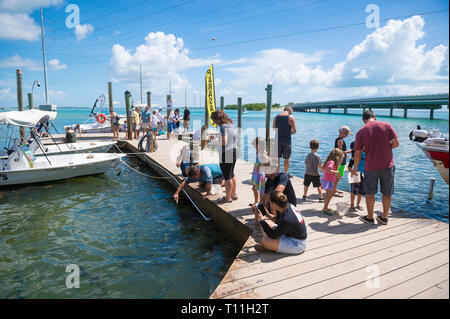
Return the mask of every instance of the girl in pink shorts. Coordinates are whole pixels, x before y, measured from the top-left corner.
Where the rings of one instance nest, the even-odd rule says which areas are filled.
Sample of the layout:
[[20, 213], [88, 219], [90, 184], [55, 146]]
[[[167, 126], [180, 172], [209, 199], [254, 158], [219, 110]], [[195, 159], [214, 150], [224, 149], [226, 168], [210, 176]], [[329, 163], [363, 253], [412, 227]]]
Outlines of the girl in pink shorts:
[[328, 208], [328, 206], [334, 194], [334, 182], [336, 181], [336, 177], [339, 172], [336, 168], [341, 164], [344, 154], [339, 148], [334, 148], [329, 154], [324, 163], [322, 167], [323, 173], [322, 177], [321, 182], [322, 189], [326, 191], [326, 195], [322, 212], [327, 215], [332, 215], [332, 210]]

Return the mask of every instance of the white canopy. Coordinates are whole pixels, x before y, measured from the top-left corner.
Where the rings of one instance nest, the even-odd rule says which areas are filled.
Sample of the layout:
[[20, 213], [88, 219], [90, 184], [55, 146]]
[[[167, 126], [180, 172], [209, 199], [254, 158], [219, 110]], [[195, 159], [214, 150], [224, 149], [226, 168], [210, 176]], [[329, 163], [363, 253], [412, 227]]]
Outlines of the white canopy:
[[6, 124], [17, 125], [15, 126], [35, 127], [41, 120], [45, 120], [47, 118], [52, 121], [56, 119], [57, 112], [50, 112], [34, 109], [20, 111], [0, 112], [0, 125]]

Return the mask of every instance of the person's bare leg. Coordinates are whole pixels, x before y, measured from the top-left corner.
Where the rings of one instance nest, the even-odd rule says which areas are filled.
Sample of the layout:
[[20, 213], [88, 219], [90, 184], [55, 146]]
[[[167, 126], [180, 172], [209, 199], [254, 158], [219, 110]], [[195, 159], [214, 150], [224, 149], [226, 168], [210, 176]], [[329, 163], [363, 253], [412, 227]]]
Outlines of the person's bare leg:
[[231, 194], [233, 198], [237, 197], [237, 179], [235, 175], [232, 179], [232, 187]]
[[372, 219], [373, 219], [374, 214], [375, 196], [376, 195], [372, 195], [366, 194], [366, 203], [368, 214], [367, 218]]
[[288, 171], [290, 162], [290, 158], [285, 158], [284, 161], [284, 171], [287, 175]]
[[226, 180], [225, 183], [226, 199], [229, 201], [233, 200], [232, 199], [231, 195], [232, 193], [233, 181], [231, 178], [230, 180]]
[[351, 203], [350, 204], [350, 209], [354, 209], [355, 208], [354, 203], [355, 199], [355, 195], [352, 193], [351, 192], [350, 199]]
[[324, 198], [322, 196], [322, 189], [320, 185], [317, 189], [318, 191], [319, 199], [320, 199]]
[[339, 173], [336, 177], [336, 181], [334, 182], [333, 193], [334, 194], [336, 194], [337, 190], [337, 186], [341, 178]]
[[306, 186], [304, 186], [304, 197], [307, 197], [308, 187]]
[[390, 211], [392, 195], [383, 195], [382, 198], [383, 209], [382, 218], [388, 218], [389, 211]]
[[254, 197], [254, 203], [257, 204], [258, 202], [258, 198], [259, 194], [255, 186], [253, 186], [252, 189]]
[[261, 244], [263, 245], [263, 247], [267, 249], [272, 251], [277, 252], [279, 247], [280, 239], [273, 239], [269, 237], [263, 231], [263, 236]]
[[328, 209], [328, 206], [334, 193], [333, 191], [327, 189], [326, 192], [326, 197], [324, 202], [324, 206], [322, 210], [324, 211]]

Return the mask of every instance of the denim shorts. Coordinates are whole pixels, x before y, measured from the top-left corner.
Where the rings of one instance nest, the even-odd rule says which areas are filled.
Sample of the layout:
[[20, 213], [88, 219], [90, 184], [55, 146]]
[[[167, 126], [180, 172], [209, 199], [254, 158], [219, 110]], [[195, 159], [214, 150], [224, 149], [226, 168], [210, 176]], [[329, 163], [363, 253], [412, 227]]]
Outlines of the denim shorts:
[[305, 251], [307, 244], [307, 240], [302, 240], [295, 238], [282, 235], [279, 239], [279, 246], [277, 251], [278, 253], [291, 254], [299, 254]]

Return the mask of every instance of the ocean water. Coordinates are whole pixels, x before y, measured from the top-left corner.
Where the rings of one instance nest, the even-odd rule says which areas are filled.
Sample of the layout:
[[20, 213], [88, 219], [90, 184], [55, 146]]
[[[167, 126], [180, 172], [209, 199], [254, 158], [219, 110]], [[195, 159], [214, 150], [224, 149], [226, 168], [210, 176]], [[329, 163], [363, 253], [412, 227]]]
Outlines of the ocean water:
[[[139, 175], [122, 165], [120, 175], [113, 170], [101, 175], [76, 178], [69, 180], [0, 190], [0, 298], [208, 298], [225, 274], [240, 249], [225, 232], [212, 222], [207, 222], [189, 205], [176, 205], [172, 199], [173, 189], [163, 180], [149, 178]], [[71, 273], [66, 271], [66, 267], [75, 264], [80, 268], [80, 288], [67, 289], [66, 280]], [[146, 174], [154, 174], [144, 166], [140, 168], [136, 158], [126, 157], [127, 163]]]

